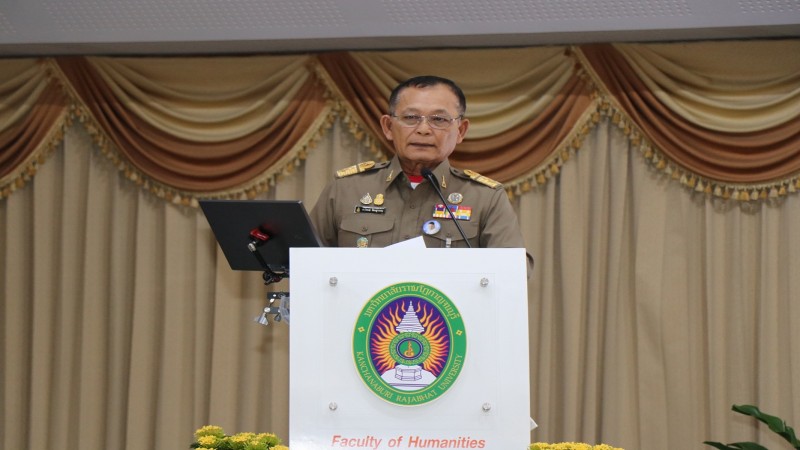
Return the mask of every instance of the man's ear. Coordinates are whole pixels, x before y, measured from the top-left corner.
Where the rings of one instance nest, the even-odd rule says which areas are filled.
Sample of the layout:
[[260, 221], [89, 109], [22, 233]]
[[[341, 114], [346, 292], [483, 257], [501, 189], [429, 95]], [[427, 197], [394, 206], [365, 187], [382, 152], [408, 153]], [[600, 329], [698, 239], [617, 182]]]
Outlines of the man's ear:
[[458, 138], [457, 143], [461, 143], [465, 137], [468, 129], [469, 127], [469, 119], [465, 118], [463, 118], [462, 120], [461, 118], [458, 128]]
[[390, 115], [383, 115], [380, 119], [381, 128], [387, 140], [393, 141], [393, 129], [394, 123]]

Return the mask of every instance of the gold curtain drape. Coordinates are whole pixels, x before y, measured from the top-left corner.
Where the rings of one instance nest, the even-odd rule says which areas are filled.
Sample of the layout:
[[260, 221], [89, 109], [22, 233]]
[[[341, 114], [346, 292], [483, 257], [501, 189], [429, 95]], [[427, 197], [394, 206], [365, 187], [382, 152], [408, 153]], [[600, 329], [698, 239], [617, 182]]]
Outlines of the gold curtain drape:
[[7, 196], [14, 189], [20, 187], [35, 174], [38, 166], [44, 162], [53, 146], [60, 140], [62, 128], [66, 118], [65, 112], [67, 100], [56, 84], [49, 79], [41, 61], [24, 59], [0, 61], [0, 198]]
[[223, 58], [175, 60], [76, 58], [58, 60], [57, 64], [82, 108], [81, 117], [96, 124], [96, 133], [101, 142], [111, 141], [130, 171], [177, 191], [205, 192], [214, 193], [231, 189], [253, 189], [288, 164], [319, 133], [321, 125], [328, 121], [323, 92], [310, 75], [305, 57], [262, 57], [240, 60]]
[[335, 168], [391, 154], [376, 126], [392, 84], [405, 76], [426, 73], [451, 75], [465, 86], [475, 130], [453, 158], [507, 183], [528, 248], [538, 261], [529, 286], [532, 416], [540, 425], [531, 440], [602, 442], [629, 449], [697, 448], [705, 440], [756, 440], [769, 447], [782, 445], [766, 430], [731, 416], [731, 403], [752, 403], [797, 425], [800, 413], [798, 365], [800, 277], [798, 223], [800, 216], [797, 125], [800, 40], [613, 45], [448, 51], [348, 52], [310, 55], [216, 58], [57, 58], [0, 60], [0, 448], [186, 448], [196, 427], [213, 422], [230, 431], [269, 431], [288, 437], [288, 331], [284, 324], [262, 328], [252, 321], [264, 305], [265, 289], [258, 274], [231, 271], [194, 201], [203, 197], [300, 199], [311, 206]]
[[[779, 57], [742, 59], [740, 49], [687, 46], [682, 54], [687, 62], [682, 66], [666, 57], [676, 58], [678, 48], [660, 52], [661, 46], [640, 50], [634, 46], [595, 45], [586, 47], [582, 53], [592, 66], [597, 77], [607, 88], [612, 100], [660, 151], [689, 172], [705, 179], [757, 184], [775, 180], [788, 180], [800, 170], [798, 147], [800, 140], [800, 121], [796, 120], [800, 78], [800, 58], [790, 58], [786, 63]], [[697, 67], [692, 73], [688, 69], [707, 54], [715, 55], [714, 74], [706, 67]], [[769, 70], [749, 76], [742, 61], [769, 66]], [[797, 51], [796, 47], [765, 46], [757, 45], [763, 54], [780, 54], [781, 50]], [[744, 49], [755, 55], [752, 44], [745, 44]], [[774, 184], [785, 189], [790, 182]], [[728, 58], [718, 58], [723, 51]]]
[[269, 188], [281, 174], [289, 173], [336, 115], [345, 118], [349, 131], [372, 148], [378, 158], [389, 158], [393, 150], [378, 128], [378, 117], [386, 112], [388, 91], [400, 80], [432, 71], [459, 80], [469, 99], [470, 134], [452, 157], [455, 164], [468, 167], [506, 183], [509, 194], [519, 194], [546, 183], [581, 145], [590, 128], [604, 115], [612, 118], [652, 165], [693, 190], [717, 197], [746, 201], [782, 197], [800, 188], [800, 119], [800, 40], [780, 41], [603, 45], [480, 50], [369, 52], [342, 52], [311, 55], [209, 58], [123, 58], [79, 57], [0, 61], [0, 94], [4, 106], [0, 119], [0, 195], [7, 196], [34, 175], [66, 123], [75, 118], [83, 122], [96, 141], [128, 178], [166, 200], [193, 205], [198, 197], [250, 197]]

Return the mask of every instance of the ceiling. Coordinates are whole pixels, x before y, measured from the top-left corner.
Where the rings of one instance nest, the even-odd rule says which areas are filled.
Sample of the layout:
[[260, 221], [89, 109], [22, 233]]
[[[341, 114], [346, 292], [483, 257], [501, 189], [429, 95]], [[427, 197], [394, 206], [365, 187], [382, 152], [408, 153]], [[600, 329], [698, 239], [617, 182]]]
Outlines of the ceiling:
[[767, 38], [800, 37], [800, 0], [177, 0], [0, 0], [0, 56], [64, 55], [71, 54], [205, 54], [258, 53], [415, 48], [487, 47], [607, 42]]

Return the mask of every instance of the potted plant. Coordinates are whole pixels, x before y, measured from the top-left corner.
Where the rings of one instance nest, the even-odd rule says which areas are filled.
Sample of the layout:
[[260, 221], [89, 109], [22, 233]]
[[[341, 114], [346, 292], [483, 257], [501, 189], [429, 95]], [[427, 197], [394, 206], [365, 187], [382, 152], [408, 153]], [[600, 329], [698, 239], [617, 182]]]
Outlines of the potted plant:
[[[794, 449], [800, 449], [800, 442], [797, 438], [793, 429], [787, 425], [785, 421], [775, 416], [766, 414], [760, 411], [758, 407], [751, 405], [733, 405], [732, 409], [735, 412], [751, 416], [768, 425], [770, 429], [786, 440], [792, 445]], [[752, 442], [738, 442], [725, 445], [719, 442], [705, 441], [704, 443], [721, 450], [768, 450], [767, 448], [756, 443]]]

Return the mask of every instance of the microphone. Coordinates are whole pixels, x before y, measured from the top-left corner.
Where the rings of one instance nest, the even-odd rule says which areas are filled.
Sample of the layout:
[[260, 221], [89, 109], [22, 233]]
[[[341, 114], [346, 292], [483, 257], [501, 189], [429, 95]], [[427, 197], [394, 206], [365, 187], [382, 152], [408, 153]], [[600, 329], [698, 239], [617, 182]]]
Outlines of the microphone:
[[442, 201], [446, 210], [449, 214], [453, 222], [456, 226], [460, 234], [464, 240], [468, 248], [472, 248], [470, 243], [464, 232], [454, 214], [450, 208], [441, 191], [439, 188], [436, 178], [433, 173], [429, 168], [426, 167], [421, 169], [421, 175], [430, 182], [433, 188], [436, 192]]

